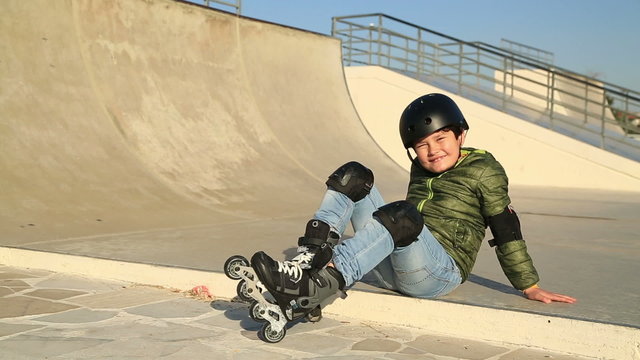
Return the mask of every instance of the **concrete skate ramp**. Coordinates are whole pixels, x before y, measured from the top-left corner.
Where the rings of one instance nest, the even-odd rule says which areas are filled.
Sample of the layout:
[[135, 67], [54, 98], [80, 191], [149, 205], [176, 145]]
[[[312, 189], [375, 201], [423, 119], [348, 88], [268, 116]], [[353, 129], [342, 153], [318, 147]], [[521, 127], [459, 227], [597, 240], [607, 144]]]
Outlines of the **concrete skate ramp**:
[[[0, 219], [1, 245], [125, 260], [220, 270], [229, 250], [247, 254], [259, 249], [278, 251], [293, 247], [320, 200], [326, 178], [337, 167], [350, 159], [364, 162], [377, 174], [385, 174], [376, 181], [388, 196], [403, 197], [407, 175], [379, 149], [365, 131], [353, 107], [345, 85], [338, 39], [252, 20], [192, 5], [168, 0], [64, 1], [29, 1], [13, 0], [0, 2], [0, 169]], [[236, 250], [222, 249], [232, 242]]]

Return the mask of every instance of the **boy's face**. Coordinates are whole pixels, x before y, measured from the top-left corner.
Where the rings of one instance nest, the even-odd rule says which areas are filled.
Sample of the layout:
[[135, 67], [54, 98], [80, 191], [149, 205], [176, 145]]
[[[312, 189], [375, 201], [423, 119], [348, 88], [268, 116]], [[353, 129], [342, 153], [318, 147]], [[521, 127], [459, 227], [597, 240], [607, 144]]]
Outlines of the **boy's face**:
[[459, 158], [460, 154], [460, 149], [464, 142], [466, 131], [463, 131], [457, 138], [455, 132], [449, 129], [442, 129], [424, 137], [417, 141], [414, 147], [419, 163], [427, 170], [433, 173], [441, 173], [450, 169], [455, 165]]

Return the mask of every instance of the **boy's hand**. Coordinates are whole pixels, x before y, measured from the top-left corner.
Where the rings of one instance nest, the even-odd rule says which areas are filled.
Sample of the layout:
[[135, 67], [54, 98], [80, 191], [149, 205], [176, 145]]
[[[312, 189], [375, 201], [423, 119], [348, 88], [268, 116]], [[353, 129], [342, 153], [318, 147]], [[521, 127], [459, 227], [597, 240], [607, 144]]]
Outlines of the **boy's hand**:
[[554, 293], [543, 289], [535, 286], [522, 291], [527, 299], [540, 301], [544, 303], [559, 302], [569, 303], [573, 304], [577, 301], [575, 298], [565, 295]]

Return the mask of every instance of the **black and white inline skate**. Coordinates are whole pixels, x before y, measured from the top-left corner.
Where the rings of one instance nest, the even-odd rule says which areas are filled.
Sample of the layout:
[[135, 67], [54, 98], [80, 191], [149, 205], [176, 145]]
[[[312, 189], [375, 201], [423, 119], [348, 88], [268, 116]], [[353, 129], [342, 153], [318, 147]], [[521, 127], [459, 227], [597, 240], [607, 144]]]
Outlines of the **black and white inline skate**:
[[286, 321], [275, 301], [266, 290], [257, 277], [249, 261], [243, 255], [234, 255], [227, 259], [224, 266], [224, 271], [227, 276], [234, 280], [240, 280], [236, 288], [237, 295], [240, 300], [250, 303], [249, 310], [249, 315], [254, 321], [261, 322], [269, 322], [260, 329], [259, 336], [267, 342], [278, 342], [285, 336], [284, 331], [278, 340], [278, 331], [274, 331], [282, 328], [286, 325]]
[[280, 341], [286, 336], [286, 323], [304, 318], [313, 322], [321, 320], [321, 307], [333, 300], [338, 295], [342, 293], [344, 282], [341, 275], [334, 268], [325, 268], [332, 258], [332, 247], [338, 240], [338, 236], [330, 232], [327, 224], [317, 220], [310, 220], [304, 235], [298, 240], [300, 254], [294, 259], [287, 261], [275, 261], [263, 252], [254, 253], [250, 263], [245, 257], [238, 255], [230, 257], [225, 263], [224, 268], [225, 273], [230, 279], [238, 280], [237, 293], [241, 300], [250, 302], [249, 316], [256, 321], [265, 323], [259, 332], [260, 338], [267, 342], [275, 343]]

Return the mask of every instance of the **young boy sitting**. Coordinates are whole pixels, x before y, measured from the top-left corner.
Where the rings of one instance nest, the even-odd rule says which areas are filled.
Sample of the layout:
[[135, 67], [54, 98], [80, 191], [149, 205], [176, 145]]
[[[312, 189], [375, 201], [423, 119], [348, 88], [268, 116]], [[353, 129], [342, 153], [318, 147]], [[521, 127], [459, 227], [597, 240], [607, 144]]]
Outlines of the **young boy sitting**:
[[[448, 294], [469, 277], [488, 226], [493, 236], [490, 245], [495, 247], [498, 260], [505, 274], [515, 288], [522, 291], [529, 300], [574, 303], [574, 298], [544, 290], [538, 286], [539, 278], [522, 236], [519, 222], [508, 195], [508, 179], [500, 163], [487, 151], [462, 147], [469, 127], [462, 113], [453, 100], [443, 94], [428, 94], [413, 101], [404, 111], [400, 119], [400, 134], [412, 164], [407, 199], [386, 204], [375, 186], [372, 171], [355, 161], [345, 164], [328, 177], [326, 193], [319, 208], [307, 225], [305, 235], [299, 239], [299, 255], [291, 261], [276, 261], [263, 252], [254, 253], [251, 263], [259, 279], [274, 296], [284, 311], [310, 312], [369, 273], [381, 287], [394, 290], [413, 297], [432, 298]], [[337, 243], [350, 221], [356, 232], [353, 238]], [[415, 152], [414, 158], [409, 149]]]

